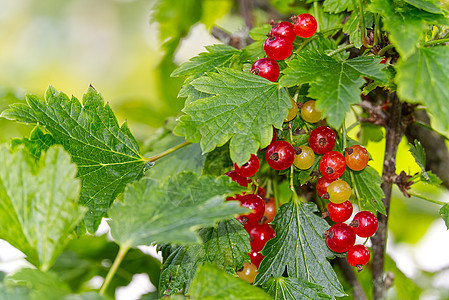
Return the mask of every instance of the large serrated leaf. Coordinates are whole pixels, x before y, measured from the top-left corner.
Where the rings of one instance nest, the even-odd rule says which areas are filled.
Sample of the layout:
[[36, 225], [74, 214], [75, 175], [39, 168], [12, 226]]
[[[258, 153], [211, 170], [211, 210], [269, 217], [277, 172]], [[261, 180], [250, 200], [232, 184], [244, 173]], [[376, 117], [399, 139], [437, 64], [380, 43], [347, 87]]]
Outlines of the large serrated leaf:
[[216, 226], [204, 228], [200, 230], [200, 235], [204, 244], [181, 247], [177, 247], [168, 257], [164, 263], [161, 273], [160, 289], [161, 293], [174, 293], [181, 290], [188, 291], [192, 279], [199, 264], [206, 262], [213, 263], [231, 274], [235, 274], [236, 270], [241, 268], [244, 262], [249, 262], [249, 257], [250, 247], [248, 234], [241, 224], [236, 219], [231, 219], [219, 222]]
[[272, 298], [261, 289], [258, 288], [247, 283], [247, 282], [227, 274], [211, 264], [206, 264], [199, 267], [196, 275], [191, 284], [190, 299], [212, 300], [219, 299], [251, 300], [268, 300]]
[[279, 277], [267, 283], [265, 287], [267, 293], [274, 297], [274, 299], [281, 300], [311, 299], [317, 300], [321, 300], [332, 299], [332, 298], [320, 292], [324, 288], [319, 285], [298, 278], [292, 277]]
[[449, 52], [447, 46], [438, 46], [430, 48], [420, 48], [411, 56], [406, 61], [402, 60], [398, 63], [398, 72], [397, 76], [398, 94], [401, 98], [409, 102], [424, 104], [438, 121], [445, 129], [449, 128], [449, 120], [447, 117], [449, 113]]
[[381, 187], [382, 180], [381, 178], [375, 169], [367, 165], [363, 170], [359, 171], [348, 171], [353, 173], [354, 179], [355, 188], [356, 188], [359, 196], [362, 201], [366, 201], [372, 205], [377, 211], [385, 215], [386, 213], [385, 207], [381, 199], [386, 197]]
[[125, 123], [120, 127], [113, 112], [107, 104], [105, 105], [102, 96], [91, 86], [83, 97], [83, 104], [75, 97], [71, 98], [50, 86], [45, 93], [45, 100], [33, 95], [27, 95], [27, 104], [14, 104], [9, 109], [2, 112], [1, 117], [28, 123], [43, 125], [53, 136], [55, 143], [63, 145], [64, 149], [71, 155], [78, 168], [78, 176], [82, 182], [80, 203], [90, 208], [84, 219], [86, 227], [90, 232], [95, 232], [110, 205], [127, 184], [141, 177], [146, 163], [140, 154], [138, 145]]
[[246, 190], [224, 176], [217, 179], [209, 176], [198, 177], [196, 173], [188, 172], [178, 174], [163, 181], [159, 182], [155, 180], [145, 179], [127, 187], [124, 197], [124, 202], [117, 202], [109, 210], [111, 233], [117, 243], [130, 246], [147, 245], [157, 242], [171, 242], [190, 243], [199, 241], [195, 230], [202, 226], [212, 225], [217, 220], [248, 211], [232, 201], [224, 201], [225, 197]]
[[287, 63], [289, 67], [282, 72], [286, 75], [280, 79], [281, 86], [289, 87], [306, 83], [310, 83], [309, 96], [317, 100], [316, 105], [317, 109], [322, 111], [323, 118], [327, 118], [328, 124], [335, 128], [339, 128], [343, 122], [347, 112], [349, 112], [352, 105], [360, 102], [361, 86], [365, 83], [364, 76], [384, 82], [387, 78], [387, 74], [382, 70], [385, 66], [379, 64], [380, 59], [370, 56], [366, 56], [358, 57], [344, 61], [339, 61], [322, 53], [304, 51], [297, 54], [297, 58]]
[[339, 13], [345, 11], [345, 10], [350, 11], [354, 10], [355, 6], [355, 1], [351, 0], [325, 0], [323, 3], [323, 10], [330, 13]]
[[248, 161], [252, 153], [256, 153], [258, 149], [268, 146], [272, 138], [272, 126], [280, 128], [291, 104], [290, 98], [284, 89], [279, 89], [277, 84], [255, 75], [229, 69], [218, 69], [218, 73], [209, 73], [205, 76], [197, 79], [191, 83], [197, 90], [216, 95], [212, 97], [198, 100], [186, 106], [183, 110], [189, 117], [190, 126], [180, 121], [175, 132], [190, 133], [185, 138], [190, 141], [201, 135], [201, 145], [203, 152], [211, 152], [215, 147], [223, 145], [230, 139], [230, 158], [240, 166]]
[[37, 163], [21, 149], [11, 154], [6, 146], [2, 145], [0, 149], [0, 237], [24, 253], [32, 264], [43, 270], [47, 270], [54, 262], [57, 257], [62, 251], [70, 234], [83, 217], [85, 210], [78, 206], [78, 199], [80, 187], [79, 180], [75, 179], [76, 167], [70, 160], [70, 156], [60, 147], [51, 147], [43, 157]]
[[335, 297], [339, 297], [345, 295], [342, 287], [328, 259], [334, 257], [334, 253], [328, 248], [323, 237], [323, 233], [330, 228], [325, 220], [315, 214], [317, 211], [316, 205], [312, 203], [303, 203], [295, 197], [290, 203], [282, 205], [279, 212], [276, 216], [274, 222], [276, 237], [268, 241], [261, 254], [266, 255], [259, 268], [259, 272], [255, 280], [255, 284], [261, 284], [268, 281], [271, 276], [278, 277], [283, 276], [285, 269], [289, 277], [294, 277], [323, 286], [323, 293]]
[[40, 160], [41, 153], [47, 151], [49, 147], [55, 143], [53, 137], [49, 134], [44, 133], [37, 125], [31, 132], [29, 138], [25, 138], [19, 139], [20, 138], [15, 138], [11, 140], [11, 148], [13, 149], [19, 146], [19, 145], [23, 145], [36, 160]]

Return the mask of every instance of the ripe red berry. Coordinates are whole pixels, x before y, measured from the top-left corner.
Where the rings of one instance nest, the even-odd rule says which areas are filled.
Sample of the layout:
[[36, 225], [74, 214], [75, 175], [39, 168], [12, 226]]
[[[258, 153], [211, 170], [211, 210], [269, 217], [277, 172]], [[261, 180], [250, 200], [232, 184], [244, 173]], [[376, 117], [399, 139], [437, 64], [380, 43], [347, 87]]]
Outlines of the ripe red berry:
[[328, 208], [329, 216], [331, 220], [338, 223], [339, 222], [344, 222], [348, 220], [351, 216], [353, 211], [353, 207], [352, 203], [348, 200], [342, 203], [336, 204], [332, 202], [329, 202], [327, 208]]
[[351, 221], [350, 225], [358, 236], [365, 238], [370, 237], [377, 231], [378, 225], [378, 221], [376, 217], [372, 212], [368, 211], [360, 211], [355, 215], [353, 220]]
[[357, 268], [359, 272], [363, 269], [361, 268], [368, 263], [370, 258], [370, 253], [367, 247], [363, 245], [357, 244], [359, 245], [355, 245], [350, 249], [349, 250], [347, 254], [347, 259], [348, 263], [352, 266], [357, 267]]
[[264, 215], [262, 219], [264, 224], [267, 224], [272, 222], [276, 214], [276, 206], [274, 198], [271, 198], [267, 201], [265, 201], [265, 211]]
[[239, 201], [241, 206], [254, 210], [251, 213], [238, 216], [236, 219], [244, 225], [249, 225], [256, 224], [262, 218], [265, 211], [265, 204], [263, 200], [260, 196], [253, 194], [247, 194], [243, 195], [237, 195], [233, 197], [228, 198], [225, 200], [231, 201], [235, 200]]
[[259, 160], [256, 155], [252, 154], [248, 162], [244, 164], [240, 167], [235, 163], [234, 164], [234, 168], [237, 174], [242, 177], [250, 177], [254, 175], [258, 171], [259, 167]]
[[356, 235], [350, 226], [344, 223], [337, 223], [330, 227], [329, 230], [324, 233], [326, 237], [326, 242], [329, 248], [333, 251], [339, 253], [345, 252], [349, 250], [354, 244], [356, 239]]
[[248, 187], [248, 184], [252, 182], [252, 180], [244, 177], [239, 176], [234, 169], [224, 174], [225, 175], [229, 177], [235, 182], [239, 184], [239, 185], [244, 187]]
[[276, 61], [270, 58], [261, 58], [254, 62], [252, 66], [250, 71], [251, 73], [262, 77], [273, 82], [277, 80], [279, 76], [280, 72], [280, 69]]
[[270, 34], [275, 35], [283, 36], [288, 42], [293, 43], [296, 37], [293, 26], [290, 22], [287, 22], [283, 21], [276, 25], [271, 29]]
[[267, 162], [273, 169], [278, 170], [283, 170], [289, 167], [293, 164], [295, 158], [295, 154], [294, 149], [291, 144], [285, 141], [281, 140], [280, 141], [276, 141], [268, 146], [266, 152], [266, 158]]
[[293, 46], [291, 42], [290, 42], [285, 38], [281, 36], [277, 35], [272, 35], [270, 33], [264, 43], [264, 50], [267, 56], [272, 59], [275, 60], [283, 60], [289, 57], [293, 50]]
[[334, 180], [340, 177], [344, 172], [346, 168], [346, 163], [343, 155], [336, 151], [330, 151], [323, 155], [320, 161], [320, 171], [323, 176], [330, 180]]
[[359, 145], [354, 145], [345, 149], [345, 158], [347, 166], [351, 169], [357, 171], [359, 171], [365, 168], [368, 163], [369, 159], [369, 154], [367, 150], [363, 146]]
[[250, 253], [248, 253], [250, 257], [251, 263], [255, 265], [258, 269], [259, 267], [261, 262], [265, 256], [263, 255], [259, 252], [254, 252], [252, 249]]
[[294, 30], [297, 36], [301, 37], [302, 38], [308, 38], [314, 35], [317, 29], [317, 22], [315, 18], [311, 15], [306, 13], [304, 13], [292, 18]]
[[275, 237], [275, 232], [273, 228], [269, 225], [267, 224], [254, 224], [256, 225], [249, 226], [245, 226], [245, 228], [249, 234], [250, 236], [251, 247], [252, 251], [256, 252], [260, 252], [264, 247], [268, 240], [269, 240]]
[[319, 154], [323, 154], [328, 152], [332, 150], [336, 143], [336, 136], [334, 132], [331, 128], [324, 126], [320, 126], [311, 131], [309, 138], [309, 145], [315, 153]]
[[318, 179], [316, 186], [316, 188], [318, 195], [324, 199], [329, 199], [329, 195], [327, 192], [327, 187], [335, 180], [330, 180], [323, 176]]
[[380, 62], [379, 64], [386, 64], [388, 60], [388, 58], [387, 57], [383, 57]]

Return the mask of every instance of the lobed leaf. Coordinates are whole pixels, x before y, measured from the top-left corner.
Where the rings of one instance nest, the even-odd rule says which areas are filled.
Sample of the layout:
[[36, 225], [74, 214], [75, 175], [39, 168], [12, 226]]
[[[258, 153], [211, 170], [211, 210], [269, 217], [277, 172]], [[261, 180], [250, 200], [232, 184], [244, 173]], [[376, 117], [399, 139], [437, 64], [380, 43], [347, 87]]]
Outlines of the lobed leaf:
[[40, 161], [31, 160], [23, 148], [11, 153], [7, 147], [3, 145], [0, 149], [0, 237], [24, 253], [28, 261], [42, 270], [47, 270], [54, 262], [57, 257], [62, 251], [70, 235], [75, 227], [81, 220], [86, 211], [77, 205], [80, 187], [80, 182], [75, 177], [77, 171], [75, 166], [70, 160], [70, 156], [64, 152], [61, 147], [52, 147], [42, 156]]
[[325, 0], [323, 3], [323, 10], [327, 12], [336, 14], [345, 11], [351, 11], [355, 9], [355, 4], [356, 2], [352, 0], [342, 0], [344, 1], [338, 0]]
[[42, 152], [46, 152], [50, 146], [52, 146], [55, 142], [51, 134], [45, 134], [37, 125], [31, 132], [29, 138], [21, 138], [23, 139], [15, 138], [11, 139], [11, 148], [14, 149], [19, 146], [23, 145], [35, 159], [37, 161], [39, 160]]
[[367, 165], [363, 170], [359, 171], [355, 171], [347, 170], [353, 173], [354, 177], [354, 185], [353, 189], [356, 189], [361, 200], [369, 203], [374, 208], [379, 212], [386, 215], [386, 211], [382, 199], [386, 197], [381, 187], [382, 180], [381, 178], [375, 169]]
[[291, 277], [278, 277], [267, 283], [264, 288], [268, 291], [266, 292], [275, 298], [273, 299], [284, 300], [309, 299], [320, 300], [333, 299], [325, 294], [321, 293], [322, 287], [319, 285], [303, 280], [299, 278]]
[[49, 86], [45, 94], [45, 100], [32, 95], [27, 95], [27, 104], [14, 104], [9, 109], [2, 112], [1, 117], [27, 123], [43, 125], [52, 135], [56, 144], [61, 144], [72, 157], [78, 168], [78, 176], [82, 182], [80, 198], [80, 203], [88, 207], [89, 211], [85, 216], [84, 221], [87, 228], [90, 232], [95, 232], [110, 205], [123, 190], [127, 183], [134, 181], [142, 176], [146, 163], [140, 154], [138, 145], [125, 123], [120, 127], [109, 105], [105, 105], [102, 96], [91, 86], [83, 97], [83, 105], [76, 97], [71, 98]]

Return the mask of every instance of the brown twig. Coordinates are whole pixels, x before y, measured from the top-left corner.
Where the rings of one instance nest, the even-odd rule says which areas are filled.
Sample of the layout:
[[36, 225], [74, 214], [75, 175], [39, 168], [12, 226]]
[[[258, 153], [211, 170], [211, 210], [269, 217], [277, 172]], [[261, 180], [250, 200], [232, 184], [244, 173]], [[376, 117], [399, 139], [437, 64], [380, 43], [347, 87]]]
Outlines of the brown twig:
[[382, 174], [383, 182], [381, 186], [385, 194], [385, 198], [382, 200], [385, 206], [386, 212], [386, 216], [379, 213], [377, 215], [379, 223], [378, 229], [375, 235], [371, 238], [373, 243], [373, 261], [375, 262], [373, 265], [373, 300], [386, 299], [386, 286], [384, 280], [384, 271], [385, 255], [387, 235], [387, 228], [388, 216], [392, 192], [392, 188], [396, 174], [395, 173], [395, 162], [398, 146], [403, 134], [401, 118], [402, 112], [402, 105], [396, 94], [390, 94], [390, 99], [392, 104], [389, 118], [386, 128], [386, 142], [384, 162], [383, 172]]
[[340, 267], [342, 269], [343, 275], [348, 283], [353, 287], [353, 299], [362, 300], [367, 300], [367, 298], [363, 289], [359, 281], [354, 272], [354, 268], [350, 266], [346, 259], [344, 258], [339, 257], [335, 259], [335, 261]]

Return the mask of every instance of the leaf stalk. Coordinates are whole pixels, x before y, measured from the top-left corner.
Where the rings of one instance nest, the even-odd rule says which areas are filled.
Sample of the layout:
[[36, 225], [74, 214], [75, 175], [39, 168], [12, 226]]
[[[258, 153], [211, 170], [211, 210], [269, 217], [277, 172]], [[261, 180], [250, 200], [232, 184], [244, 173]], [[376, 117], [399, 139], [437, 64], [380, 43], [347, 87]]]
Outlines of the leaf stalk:
[[125, 244], [121, 245], [118, 253], [111, 267], [108, 272], [104, 282], [103, 283], [100, 289], [99, 294], [102, 295], [104, 294], [113, 277], [117, 271], [119, 266], [129, 249], [131, 248], [129, 244], [125, 243]]
[[167, 150], [157, 155], [150, 158], [145, 159], [145, 161], [149, 162], [153, 162], [174, 152], [182, 148], [191, 144], [192, 143], [187, 141], [183, 143], [182, 143]]

